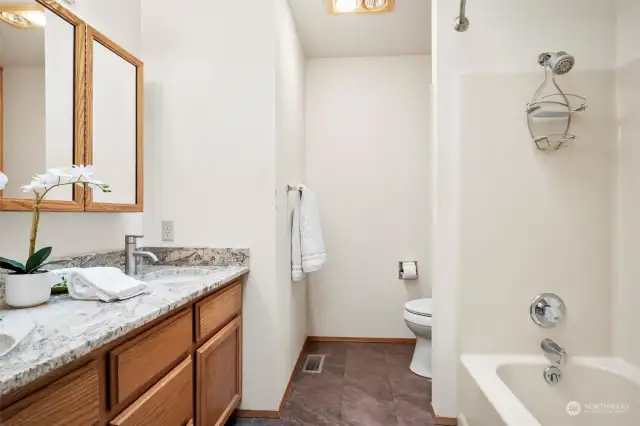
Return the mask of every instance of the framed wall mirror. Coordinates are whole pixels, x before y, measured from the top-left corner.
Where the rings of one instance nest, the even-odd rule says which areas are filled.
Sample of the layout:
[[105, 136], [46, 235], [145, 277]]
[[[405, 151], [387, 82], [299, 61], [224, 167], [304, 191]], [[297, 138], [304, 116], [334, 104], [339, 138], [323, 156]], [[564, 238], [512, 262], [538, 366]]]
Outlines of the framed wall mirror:
[[92, 164], [102, 180], [110, 184], [112, 192], [104, 193], [88, 189], [86, 196], [86, 211], [99, 211], [136, 212], [143, 210], [143, 63], [99, 32], [89, 26], [87, 30], [87, 164]]
[[[20, 186], [28, 184], [36, 173], [43, 173], [50, 168], [85, 163], [85, 57], [86, 25], [74, 14], [53, 0], [36, 0], [32, 1], [0, 0], [0, 170], [9, 177], [9, 182], [4, 191], [0, 191], [0, 210], [24, 211], [33, 209], [33, 194], [23, 192]], [[81, 211], [85, 209], [84, 189], [80, 184], [56, 189], [49, 194], [41, 209], [47, 211]]]

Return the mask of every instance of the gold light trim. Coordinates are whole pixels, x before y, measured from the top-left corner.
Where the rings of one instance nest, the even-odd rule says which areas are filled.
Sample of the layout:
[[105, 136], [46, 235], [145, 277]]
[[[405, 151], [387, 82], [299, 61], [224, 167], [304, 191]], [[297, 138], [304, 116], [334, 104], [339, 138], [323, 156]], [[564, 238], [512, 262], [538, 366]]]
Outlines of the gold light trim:
[[[395, 0], [328, 0], [328, 5], [329, 13], [334, 14], [363, 13], [378, 13], [391, 12], [394, 6]], [[343, 2], [349, 6], [348, 8], [340, 4]], [[353, 3], [352, 7], [348, 3]], [[376, 6], [379, 2], [380, 4]]]
[[34, 28], [39, 28], [43, 27], [45, 22], [44, 7], [40, 5], [20, 4], [0, 4], [0, 21], [4, 22], [15, 28], [21, 29]]

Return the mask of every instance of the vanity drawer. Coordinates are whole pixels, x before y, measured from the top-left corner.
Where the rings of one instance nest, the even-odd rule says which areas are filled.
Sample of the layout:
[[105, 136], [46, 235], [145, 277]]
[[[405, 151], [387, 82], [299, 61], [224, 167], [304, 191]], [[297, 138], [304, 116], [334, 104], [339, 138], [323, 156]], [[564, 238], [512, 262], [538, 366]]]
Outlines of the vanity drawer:
[[191, 355], [164, 377], [117, 417], [108, 424], [111, 426], [182, 426], [188, 423], [193, 417], [193, 363]]
[[121, 402], [134, 393], [172, 364], [187, 354], [190, 348], [193, 334], [191, 309], [168, 319], [150, 330], [118, 347], [110, 352], [109, 359], [111, 383], [110, 390], [110, 399], [112, 407]]
[[196, 342], [220, 329], [241, 312], [242, 306], [242, 287], [240, 282], [237, 282], [228, 289], [220, 293], [211, 296], [199, 302], [195, 305], [196, 325]]
[[5, 426], [87, 426], [97, 424], [100, 418], [100, 382], [97, 362], [94, 361], [85, 366], [54, 382], [43, 389], [31, 395], [0, 413], [0, 425]]

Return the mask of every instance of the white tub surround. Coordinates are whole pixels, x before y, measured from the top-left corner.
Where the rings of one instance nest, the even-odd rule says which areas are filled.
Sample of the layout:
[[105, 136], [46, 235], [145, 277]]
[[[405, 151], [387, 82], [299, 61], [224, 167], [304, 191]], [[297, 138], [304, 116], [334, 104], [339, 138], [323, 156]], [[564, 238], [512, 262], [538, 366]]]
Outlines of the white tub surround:
[[[485, 426], [487, 419], [491, 419], [493, 426], [501, 424], [509, 426], [600, 426], [604, 425], [633, 426], [640, 424], [640, 369], [619, 358], [607, 357], [572, 357], [567, 365], [560, 367], [563, 374], [561, 381], [555, 385], [546, 384], [542, 371], [551, 364], [542, 356], [512, 355], [461, 355], [461, 363], [464, 367], [460, 379], [467, 389], [461, 401], [461, 411], [469, 426]], [[473, 387], [474, 382], [480, 392]]]

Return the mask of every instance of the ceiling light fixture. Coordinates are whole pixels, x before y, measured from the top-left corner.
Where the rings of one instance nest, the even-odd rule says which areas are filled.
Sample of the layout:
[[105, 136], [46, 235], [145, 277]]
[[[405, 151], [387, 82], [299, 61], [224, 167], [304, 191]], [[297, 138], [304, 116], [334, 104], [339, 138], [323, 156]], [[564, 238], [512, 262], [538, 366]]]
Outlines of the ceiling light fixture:
[[333, 14], [352, 13], [370, 13], [391, 12], [394, 6], [394, 0], [328, 0], [329, 12]]
[[368, 10], [376, 10], [382, 7], [386, 4], [386, 0], [365, 0], [363, 4], [364, 8]]
[[359, 6], [360, 1], [356, 0], [335, 0], [335, 7], [338, 12], [343, 13], [347, 13], [355, 11]]
[[44, 7], [39, 5], [17, 4], [0, 4], [0, 20], [18, 29], [35, 28], [40, 28], [45, 26], [46, 20], [44, 13]]

